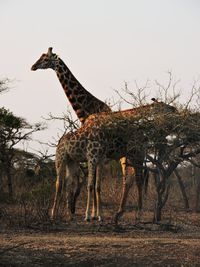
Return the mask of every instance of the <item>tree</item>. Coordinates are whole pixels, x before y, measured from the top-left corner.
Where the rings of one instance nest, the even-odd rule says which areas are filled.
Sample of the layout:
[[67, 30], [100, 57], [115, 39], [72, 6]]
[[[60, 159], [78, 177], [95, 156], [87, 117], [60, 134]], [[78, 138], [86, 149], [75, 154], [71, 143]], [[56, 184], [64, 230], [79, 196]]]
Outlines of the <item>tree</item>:
[[16, 145], [23, 141], [27, 141], [31, 139], [32, 132], [33, 133], [44, 129], [44, 127], [41, 123], [37, 123], [34, 125], [29, 124], [26, 120], [20, 117], [16, 116], [11, 112], [8, 110], [4, 108], [0, 108], [0, 155], [1, 173], [6, 177], [9, 195], [11, 198], [13, 195], [12, 176], [11, 172], [12, 170], [14, 153]]
[[0, 81], [0, 94], [3, 93], [7, 92], [9, 90], [8, 83], [11, 82], [9, 79], [5, 78], [1, 80]]
[[[183, 183], [181, 183], [180, 177], [176, 169], [178, 165], [185, 161], [192, 163], [199, 153], [200, 143], [199, 135], [200, 115], [199, 111], [200, 89], [199, 81], [194, 81], [191, 89], [189, 97], [183, 105], [180, 101], [180, 90], [177, 90], [177, 86], [180, 80], [175, 80], [171, 72], [168, 72], [168, 80], [165, 86], [156, 79], [154, 89], [153, 87], [154, 96], [157, 96], [159, 101], [162, 101], [167, 104], [173, 104], [177, 109], [177, 114], [172, 116], [157, 116], [154, 121], [155, 125], [149, 124], [150, 128], [145, 128], [147, 138], [146, 149], [146, 157], [143, 168], [153, 173], [157, 197], [155, 204], [154, 221], [156, 222], [161, 220], [161, 212], [168, 198], [170, 187], [170, 177], [173, 172], [175, 172], [185, 203], [185, 207], [189, 207], [188, 200], [184, 190]], [[126, 97], [117, 91], [118, 94], [122, 100], [134, 107], [137, 105], [141, 106], [146, 104], [148, 95], [151, 94], [149, 86], [149, 81], [147, 81], [144, 86], [139, 86], [137, 82], [135, 82], [136, 89], [132, 90], [129, 89], [126, 82], [124, 91]], [[197, 186], [197, 198], [196, 203], [199, 203], [198, 194], [200, 186]], [[148, 118], [145, 118], [148, 126]], [[140, 143], [139, 138], [136, 142]], [[154, 90], [156, 86], [158, 90]], [[149, 118], [151, 117], [149, 113]], [[153, 136], [151, 133], [152, 130]]]
[[[170, 187], [169, 179], [171, 175], [176, 169], [178, 165], [185, 161], [191, 161], [191, 159], [196, 157], [200, 152], [200, 113], [185, 109], [173, 114], [173, 116], [167, 114], [165, 118], [161, 116], [157, 117], [153, 122], [155, 126], [152, 123], [147, 134], [148, 138], [147, 145], [147, 150], [146, 161], [152, 163], [153, 167], [148, 169], [154, 173], [157, 197], [155, 207], [154, 221], [157, 222], [161, 220], [161, 212], [167, 200]], [[150, 135], [150, 130], [154, 134]]]

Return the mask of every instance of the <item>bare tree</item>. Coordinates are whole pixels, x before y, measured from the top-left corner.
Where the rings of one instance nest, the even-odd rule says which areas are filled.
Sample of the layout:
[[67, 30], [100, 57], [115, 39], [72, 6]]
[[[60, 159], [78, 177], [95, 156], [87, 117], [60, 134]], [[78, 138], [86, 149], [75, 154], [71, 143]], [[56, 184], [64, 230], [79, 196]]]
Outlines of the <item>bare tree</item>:
[[[188, 110], [183, 110], [172, 116], [164, 118], [157, 118], [162, 121], [160, 125], [155, 120], [154, 123], [160, 126], [153, 130], [153, 138], [149, 134], [149, 141], [151, 144], [150, 150], [147, 151], [146, 159], [153, 164], [154, 168], [149, 169], [154, 173], [157, 196], [155, 207], [154, 221], [156, 222], [161, 220], [161, 212], [167, 200], [170, 187], [170, 183], [169, 180], [171, 175], [176, 169], [179, 164], [185, 161], [189, 161], [197, 156], [200, 152], [200, 112], [193, 112]], [[161, 133], [164, 128], [165, 134]], [[163, 136], [165, 138], [158, 139]]]
[[[137, 82], [134, 89], [130, 90], [127, 83], [125, 83], [125, 87], [122, 91], [122, 93], [117, 92], [123, 101], [133, 106], [140, 105], [147, 102], [147, 97], [152, 91], [155, 94], [150, 97], [156, 97], [160, 101], [162, 101], [167, 104], [172, 104], [177, 108], [178, 112], [176, 116], [172, 117], [165, 117], [165, 118], [157, 116], [157, 121], [155, 121], [155, 126], [151, 125], [154, 136], [150, 136], [147, 132], [148, 142], [146, 153], [146, 162], [144, 162], [144, 167], [148, 170], [152, 172], [154, 177], [157, 196], [155, 207], [154, 221], [158, 221], [161, 220], [161, 212], [168, 198], [170, 187], [170, 176], [174, 171], [184, 200], [185, 206], [188, 210], [189, 206], [189, 203], [183, 183], [177, 170], [177, 166], [184, 161], [191, 161], [191, 158], [195, 158], [199, 153], [199, 118], [198, 105], [200, 97], [200, 88], [199, 81], [194, 81], [192, 85], [188, 99], [182, 104], [179, 102], [181, 94], [179, 86], [180, 80], [174, 78], [171, 71], [167, 71], [168, 79], [165, 85], [163, 84], [156, 79], [152, 90], [150, 87], [150, 81], [145, 82], [144, 86], [139, 86]], [[148, 162], [152, 162], [153, 168], [146, 167]], [[196, 202], [199, 202], [198, 196]], [[192, 150], [192, 154], [188, 152]], [[137, 144], [140, 144], [139, 139]], [[197, 192], [199, 187], [197, 185]], [[171, 140], [167, 140], [168, 137]], [[148, 119], [146, 121], [148, 124]]]
[[12, 81], [7, 78], [3, 78], [5, 79], [1, 79], [0, 82], [0, 94], [3, 93], [7, 92], [10, 88], [9, 88], [8, 84]]

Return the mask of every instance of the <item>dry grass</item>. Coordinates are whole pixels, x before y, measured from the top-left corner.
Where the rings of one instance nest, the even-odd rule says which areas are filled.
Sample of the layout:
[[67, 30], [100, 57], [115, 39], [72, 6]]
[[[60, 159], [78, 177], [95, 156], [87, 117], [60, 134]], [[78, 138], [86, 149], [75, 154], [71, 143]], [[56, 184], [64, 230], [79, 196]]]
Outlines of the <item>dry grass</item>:
[[[105, 220], [101, 225], [96, 222], [86, 223], [82, 221], [82, 209], [78, 209], [77, 222], [73, 222], [69, 224], [63, 223], [49, 225], [45, 229], [38, 225], [33, 229], [12, 228], [6, 229], [0, 231], [0, 257], [1, 259], [0, 266], [28, 266], [32, 267], [43, 266], [199, 266], [200, 262], [200, 215], [192, 213], [187, 214], [178, 212], [175, 223], [180, 227], [175, 231], [163, 229], [161, 226], [140, 224], [135, 225], [132, 220], [133, 216], [132, 212], [127, 212], [121, 225], [124, 228], [117, 232], [108, 222], [113, 210], [107, 210]], [[144, 212], [144, 220], [149, 221], [152, 214], [148, 212]]]
[[[2, 203], [0, 207], [0, 266], [28, 266], [33, 267], [44, 266], [118, 266], [200, 266], [200, 213], [186, 212], [183, 209], [182, 198], [175, 181], [170, 193], [168, 201], [163, 213], [162, 224], [152, 224], [154, 202], [155, 200], [155, 192], [152, 180], [149, 186], [149, 190], [145, 200], [144, 207], [140, 224], [136, 220], [136, 214], [137, 192], [135, 184], [131, 190], [127, 204], [127, 211], [120, 221], [121, 228], [117, 229], [113, 226], [112, 221], [114, 215], [117, 210], [121, 194], [122, 179], [118, 176], [117, 172], [114, 176], [119, 178], [104, 179], [102, 185], [103, 216], [104, 220], [102, 223], [94, 222], [87, 223], [83, 221], [86, 202], [86, 187], [83, 188], [77, 204], [77, 213], [76, 220], [70, 223], [65, 221], [65, 212], [61, 209], [60, 218], [57, 222], [52, 223], [47, 214], [53, 194], [50, 192], [48, 187], [36, 188], [31, 193], [27, 191], [28, 194], [18, 199], [18, 202], [8, 203]], [[187, 190], [191, 206], [193, 209], [194, 191], [192, 185], [188, 184]], [[43, 196], [45, 191], [46, 197]]]

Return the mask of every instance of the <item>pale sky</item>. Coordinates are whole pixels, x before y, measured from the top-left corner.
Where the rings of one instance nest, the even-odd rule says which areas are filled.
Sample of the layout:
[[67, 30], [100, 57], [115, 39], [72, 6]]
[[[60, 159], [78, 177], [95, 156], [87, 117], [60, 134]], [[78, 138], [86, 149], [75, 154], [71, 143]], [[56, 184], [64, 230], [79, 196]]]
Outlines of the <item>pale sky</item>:
[[[72, 110], [55, 73], [51, 70], [39, 70], [33, 73], [30, 69], [33, 63], [52, 45], [53, 49], [63, 60], [83, 86], [94, 95], [102, 100], [118, 98], [113, 89], [122, 89], [125, 80], [129, 84], [129, 88], [134, 90], [134, 81], [144, 84], [147, 79], [153, 80], [158, 79], [165, 82], [166, 71], [171, 70], [176, 77], [181, 80], [181, 86], [185, 95], [189, 92], [192, 83], [200, 74], [200, 0], [194, 0], [70, 0], [0, 0], [0, 23], [1, 35], [0, 52], [1, 56], [0, 65], [0, 79], [6, 77], [15, 81], [10, 85], [13, 89], [9, 92], [0, 96], [0, 105], [10, 109], [14, 114], [25, 117], [31, 123], [41, 121], [50, 112], [56, 115], [60, 115], [68, 109]], [[56, 137], [60, 124], [52, 122], [49, 129], [35, 137], [43, 141], [52, 141], [52, 135]], [[37, 144], [32, 144], [30, 148], [38, 148]]]

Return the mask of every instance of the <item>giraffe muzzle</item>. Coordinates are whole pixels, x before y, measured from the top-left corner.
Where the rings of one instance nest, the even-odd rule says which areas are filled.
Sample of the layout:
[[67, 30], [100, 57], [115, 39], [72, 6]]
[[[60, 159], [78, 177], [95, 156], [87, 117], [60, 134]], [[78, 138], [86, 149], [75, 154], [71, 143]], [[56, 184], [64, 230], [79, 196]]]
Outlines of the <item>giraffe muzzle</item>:
[[33, 65], [31, 68], [32, 71], [36, 71], [37, 70], [36, 66]]

